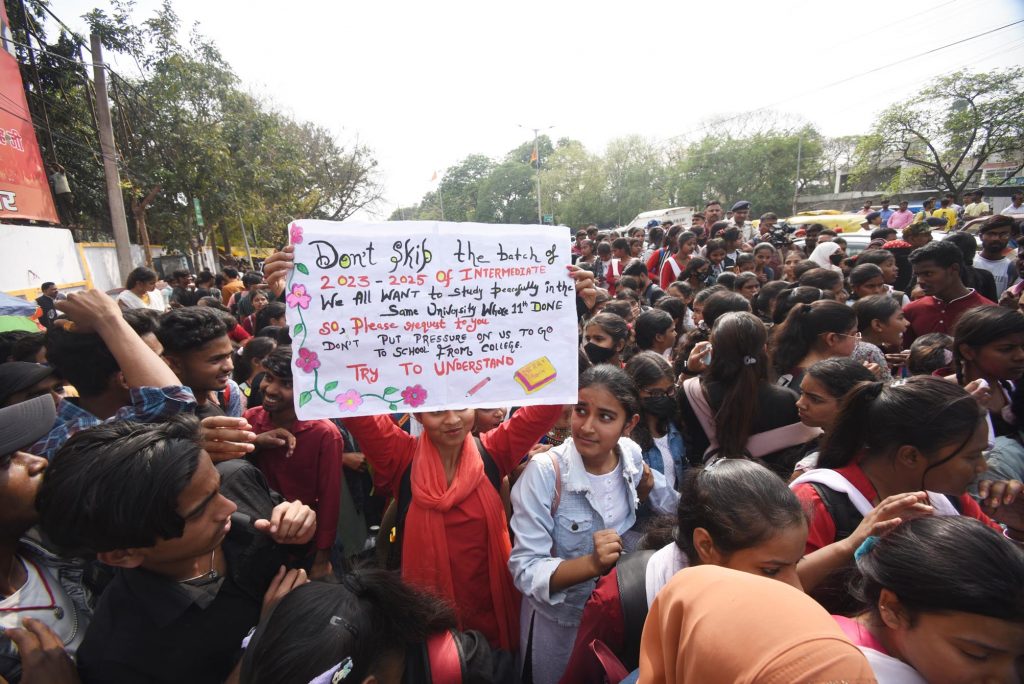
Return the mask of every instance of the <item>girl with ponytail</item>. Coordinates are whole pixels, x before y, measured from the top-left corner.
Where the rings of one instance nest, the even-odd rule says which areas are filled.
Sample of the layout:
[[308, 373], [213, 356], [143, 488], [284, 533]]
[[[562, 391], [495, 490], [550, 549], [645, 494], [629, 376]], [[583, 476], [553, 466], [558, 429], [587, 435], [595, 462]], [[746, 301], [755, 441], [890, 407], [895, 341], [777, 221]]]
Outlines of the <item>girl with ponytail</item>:
[[807, 304], [799, 304], [790, 311], [782, 325], [773, 331], [772, 344], [772, 364], [781, 386], [799, 388], [805, 370], [819, 360], [838, 356], [849, 357], [853, 352], [859, 337], [857, 316], [850, 307], [836, 301], [823, 300]]
[[854, 591], [864, 610], [854, 618], [834, 617], [852, 642], [866, 655], [879, 684], [949, 684], [961, 682], [1019, 682], [1019, 663], [1024, 655], [1024, 551], [978, 521], [959, 516], [924, 518], [907, 522], [883, 537], [871, 539], [857, 553], [857, 570]]
[[726, 313], [715, 321], [708, 347], [711, 357], [705, 376], [686, 379], [679, 399], [687, 439], [687, 453], [695, 464], [715, 457], [754, 458], [787, 478], [800, 453], [788, 453], [789, 447], [800, 446], [821, 434], [819, 429], [806, 427], [800, 422], [796, 407], [797, 395], [791, 390], [773, 385], [768, 380], [765, 325], [755, 316], [747, 312]]
[[[896, 387], [879, 382], [862, 382], [846, 396], [837, 419], [822, 448], [817, 469], [800, 476], [790, 485], [811, 512], [807, 556], [798, 568], [804, 588], [835, 613], [847, 612], [850, 607], [845, 585], [856, 549], [870, 536], [881, 534], [906, 520], [928, 515], [962, 515], [975, 518], [998, 530], [1002, 530], [966, 492], [970, 483], [987, 468], [982, 452], [988, 445], [988, 429], [983, 410], [972, 396], [954, 383], [933, 377], [915, 377]], [[1011, 535], [1024, 539], [1024, 498], [1018, 498], [1021, 483], [984, 481], [978, 489], [989, 513], [1009, 526]]]

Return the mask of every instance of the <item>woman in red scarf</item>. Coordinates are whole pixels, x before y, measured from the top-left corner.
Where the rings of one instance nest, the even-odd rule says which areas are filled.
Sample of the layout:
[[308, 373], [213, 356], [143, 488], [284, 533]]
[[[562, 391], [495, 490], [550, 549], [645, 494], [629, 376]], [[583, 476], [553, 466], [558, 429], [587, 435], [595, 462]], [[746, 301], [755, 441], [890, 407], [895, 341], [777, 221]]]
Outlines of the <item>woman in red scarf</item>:
[[[415, 418], [423, 426], [423, 434], [417, 438], [406, 433], [387, 416], [349, 418], [342, 421], [362, 449], [373, 468], [375, 485], [398, 495], [404, 474], [409, 469], [412, 496], [402, 533], [402, 579], [448, 599], [455, 608], [461, 630], [474, 629], [484, 633], [491, 645], [514, 653], [518, 647], [519, 594], [514, 587], [507, 566], [511, 550], [507, 522], [500, 496], [485, 474], [482, 458], [471, 433], [476, 415], [473, 409], [415, 413]], [[562, 415], [561, 405], [524, 407], [499, 426], [479, 437], [502, 477], [507, 476]]]

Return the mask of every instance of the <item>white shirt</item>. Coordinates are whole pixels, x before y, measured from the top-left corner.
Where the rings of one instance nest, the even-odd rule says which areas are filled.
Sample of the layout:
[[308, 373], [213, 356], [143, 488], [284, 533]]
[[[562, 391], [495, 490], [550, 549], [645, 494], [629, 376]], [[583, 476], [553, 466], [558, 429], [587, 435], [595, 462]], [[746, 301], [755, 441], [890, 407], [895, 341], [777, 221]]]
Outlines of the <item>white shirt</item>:
[[63, 589], [58, 580], [46, 569], [16, 557], [16, 561], [21, 563], [27, 572], [27, 580], [21, 588], [0, 602], [0, 608], [9, 609], [21, 606], [42, 606], [48, 608], [26, 611], [0, 611], [0, 627], [6, 629], [22, 627], [22, 620], [27, 617], [39, 620], [52, 629], [62, 641], [68, 654], [73, 657], [82, 641], [87, 624]]
[[149, 308], [159, 312], [164, 312], [167, 308], [162, 292], [157, 290], [147, 293], [149, 301], [148, 303], [130, 290], [125, 289], [118, 295], [117, 300], [124, 308], [131, 309]]
[[593, 498], [599, 513], [602, 515], [606, 529], [617, 529], [622, 525], [630, 514], [628, 502], [628, 498], [625, 493], [625, 481], [621, 471], [622, 467], [621, 460], [614, 470], [602, 475], [595, 475], [587, 472]]
[[654, 443], [662, 455], [662, 460], [665, 465], [665, 478], [667, 483], [670, 488], [675, 488], [675, 473], [674, 460], [669, 447], [668, 433], [664, 436], [654, 438]]
[[1024, 217], [1024, 204], [1018, 207], [1016, 207], [1011, 203], [1000, 212], [1001, 215], [1017, 217]]

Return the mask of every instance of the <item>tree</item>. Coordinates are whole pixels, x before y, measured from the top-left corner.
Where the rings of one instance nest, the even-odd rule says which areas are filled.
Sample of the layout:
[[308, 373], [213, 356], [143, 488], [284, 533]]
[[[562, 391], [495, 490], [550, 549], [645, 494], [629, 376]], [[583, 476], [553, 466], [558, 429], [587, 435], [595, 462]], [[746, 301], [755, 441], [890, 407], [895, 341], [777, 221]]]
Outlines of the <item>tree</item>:
[[[671, 152], [673, 162], [669, 170], [670, 196], [678, 204], [702, 207], [705, 202], [713, 199], [728, 203], [742, 199], [750, 201], [756, 214], [770, 211], [783, 215], [789, 214], [795, 188], [800, 191], [822, 178], [821, 154], [822, 138], [813, 127], [807, 125], [798, 129], [778, 129], [767, 127], [738, 137], [728, 130], [712, 130], [697, 142]], [[800, 157], [800, 179], [796, 178], [798, 152]]]
[[910, 177], [922, 187], [931, 187], [960, 196], [966, 188], [977, 183], [983, 165], [992, 161], [1006, 161], [1018, 164], [1011, 177], [1024, 168], [1024, 156], [1021, 151], [1024, 138], [1024, 68], [1017, 67], [984, 73], [957, 72], [944, 77], [908, 101], [895, 104], [883, 111], [859, 147], [859, 171], [902, 164], [913, 173], [898, 175], [889, 189], [896, 192], [906, 186]]

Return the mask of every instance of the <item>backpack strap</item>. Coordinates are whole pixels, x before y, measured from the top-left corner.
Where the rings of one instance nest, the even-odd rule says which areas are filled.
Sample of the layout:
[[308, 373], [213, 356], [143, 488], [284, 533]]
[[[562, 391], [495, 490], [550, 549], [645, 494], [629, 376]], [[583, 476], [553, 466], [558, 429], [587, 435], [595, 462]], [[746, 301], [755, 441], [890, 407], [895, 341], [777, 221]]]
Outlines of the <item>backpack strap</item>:
[[717, 451], [719, 446], [716, 436], [713, 413], [701, 386], [699, 377], [693, 377], [684, 381], [683, 388], [688, 401], [709, 441], [709, 448], [705, 453]]
[[551, 461], [555, 476], [554, 493], [551, 506], [551, 514], [553, 518], [559, 507], [562, 487], [560, 464], [556, 455], [549, 450], [548, 454]]
[[[388, 569], [397, 569], [400, 565], [401, 557], [402, 534], [407, 514], [412, 501], [411, 480], [412, 463], [402, 474], [396, 499], [395, 528], [396, 532], [388, 562]], [[490, 483], [500, 495], [502, 477], [499, 467], [482, 443], [479, 437], [473, 436], [483, 464], [485, 475]]]
[[647, 603], [646, 574], [647, 566], [655, 550], [645, 550], [626, 554], [616, 565], [617, 584], [624, 622], [624, 644], [622, 652], [622, 661], [628, 671], [638, 667], [641, 636], [649, 608]]
[[859, 512], [846, 494], [835, 490], [827, 485], [816, 482], [809, 482], [810, 486], [814, 489], [828, 511], [835, 525], [836, 533], [834, 541], [840, 541], [851, 536], [863, 519], [863, 515]]
[[427, 639], [426, 646], [429, 661], [430, 681], [447, 684], [462, 684], [463, 678], [461, 656], [456, 642], [450, 630], [446, 630], [442, 632], [431, 636]]
[[792, 424], [755, 434], [749, 437], [746, 444], [746, 450], [753, 458], [760, 458], [785, 448], [806, 443], [820, 436], [823, 431], [819, 428], [808, 427], [801, 422], [797, 422]]

